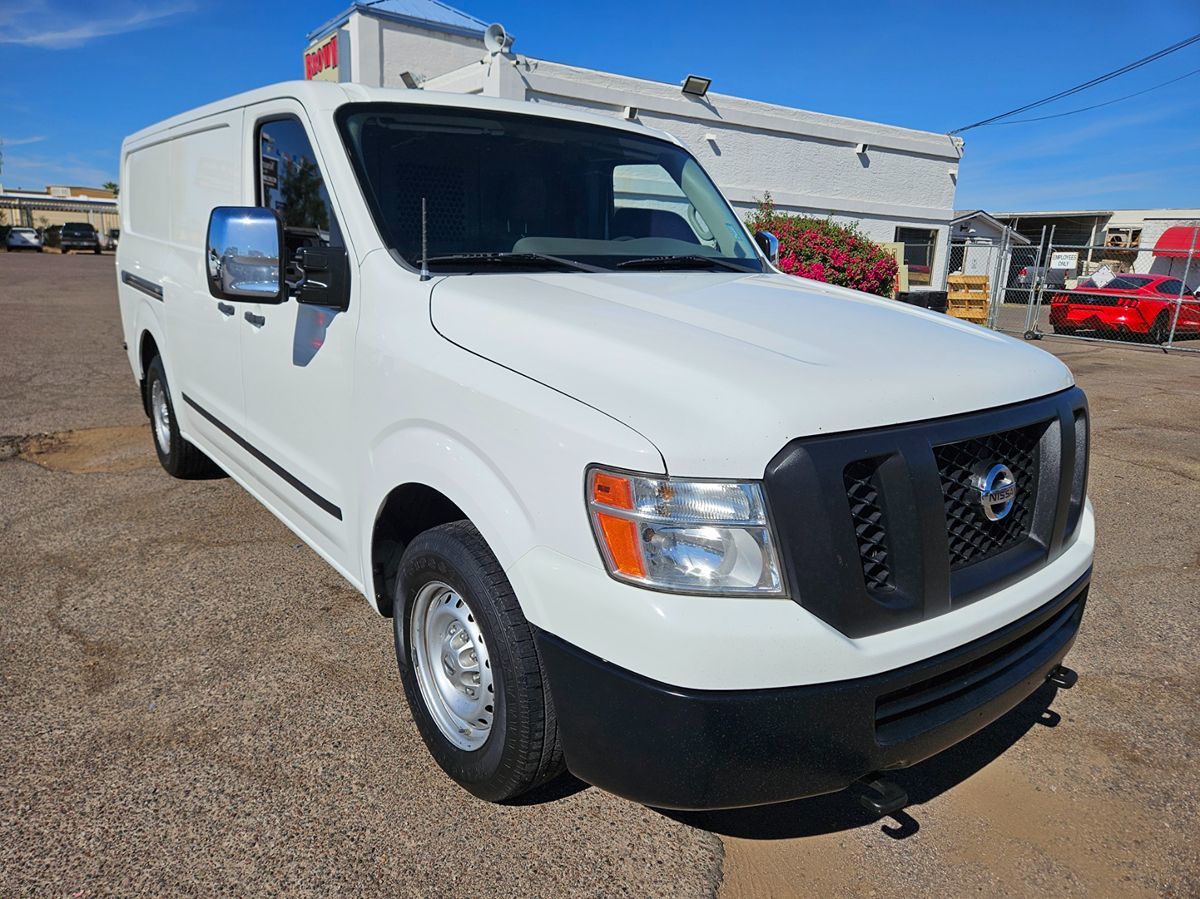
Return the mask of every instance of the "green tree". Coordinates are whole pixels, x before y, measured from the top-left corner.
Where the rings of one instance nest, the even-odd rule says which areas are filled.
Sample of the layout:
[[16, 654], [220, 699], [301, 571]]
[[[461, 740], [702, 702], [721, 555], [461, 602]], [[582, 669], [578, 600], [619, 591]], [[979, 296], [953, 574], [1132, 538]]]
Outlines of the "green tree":
[[103, 183], [102, 188], [111, 192], [115, 196], [119, 195], [119, 185], [113, 181]]
[[284, 206], [283, 214], [285, 227], [310, 228], [327, 231], [329, 227], [327, 208], [321, 194], [322, 188], [321, 176], [313, 160], [302, 159], [298, 165], [288, 165], [286, 175], [281, 186], [281, 193]]

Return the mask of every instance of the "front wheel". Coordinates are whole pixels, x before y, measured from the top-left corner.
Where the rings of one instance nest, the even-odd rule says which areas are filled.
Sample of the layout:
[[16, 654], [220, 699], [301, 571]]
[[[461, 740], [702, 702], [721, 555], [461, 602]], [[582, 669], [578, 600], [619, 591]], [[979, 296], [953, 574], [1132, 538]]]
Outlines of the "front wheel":
[[470, 522], [459, 521], [428, 530], [412, 540], [401, 558], [394, 599], [394, 633], [400, 676], [414, 720], [429, 750], [441, 768], [463, 788], [489, 801], [508, 801], [557, 776], [564, 768], [555, 711], [531, 631], [503, 570], [482, 537]]

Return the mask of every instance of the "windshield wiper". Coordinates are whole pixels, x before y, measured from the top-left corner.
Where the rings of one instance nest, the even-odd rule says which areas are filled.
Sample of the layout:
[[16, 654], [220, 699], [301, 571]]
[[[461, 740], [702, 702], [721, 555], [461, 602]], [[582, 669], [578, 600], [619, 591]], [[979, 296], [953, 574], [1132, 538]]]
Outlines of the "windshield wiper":
[[448, 254], [430, 257], [424, 261], [429, 264], [446, 263], [459, 263], [502, 266], [514, 265], [527, 265], [532, 262], [542, 262], [573, 270], [596, 273], [611, 271], [607, 269], [559, 256], [528, 252], [517, 253], [511, 252], [480, 252], [478, 253], [462, 253]]
[[662, 255], [637, 258], [618, 263], [617, 268], [641, 268], [665, 270], [674, 269], [691, 269], [714, 266], [742, 273], [754, 273], [754, 270], [745, 267], [718, 257], [713, 257], [697, 255]]

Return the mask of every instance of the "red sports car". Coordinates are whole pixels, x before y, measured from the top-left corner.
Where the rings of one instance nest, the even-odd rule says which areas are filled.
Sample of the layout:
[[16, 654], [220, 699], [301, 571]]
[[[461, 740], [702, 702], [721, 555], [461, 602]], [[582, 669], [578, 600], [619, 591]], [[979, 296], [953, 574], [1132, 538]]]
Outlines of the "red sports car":
[[1183, 290], [1175, 332], [1177, 336], [1200, 334], [1200, 301], [1195, 294], [1185, 289], [1179, 278], [1163, 275], [1141, 274], [1122, 274], [1113, 278], [1100, 289], [1089, 279], [1083, 281], [1072, 291], [1053, 294], [1051, 298], [1050, 322], [1056, 334], [1073, 334], [1079, 331], [1095, 331], [1108, 336], [1134, 335], [1156, 343], [1165, 343], [1170, 335], [1177, 301]]

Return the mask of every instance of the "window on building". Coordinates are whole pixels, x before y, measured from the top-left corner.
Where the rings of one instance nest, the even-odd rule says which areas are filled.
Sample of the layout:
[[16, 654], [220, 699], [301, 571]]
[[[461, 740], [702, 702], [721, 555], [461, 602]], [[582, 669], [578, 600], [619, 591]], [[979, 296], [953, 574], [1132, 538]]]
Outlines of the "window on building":
[[933, 262], [936, 248], [937, 230], [897, 227], [895, 234], [895, 241], [904, 244], [904, 263], [908, 270], [909, 286], [931, 285]]

